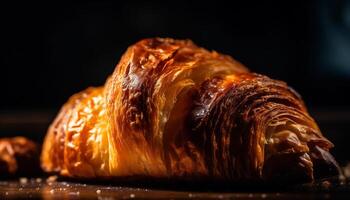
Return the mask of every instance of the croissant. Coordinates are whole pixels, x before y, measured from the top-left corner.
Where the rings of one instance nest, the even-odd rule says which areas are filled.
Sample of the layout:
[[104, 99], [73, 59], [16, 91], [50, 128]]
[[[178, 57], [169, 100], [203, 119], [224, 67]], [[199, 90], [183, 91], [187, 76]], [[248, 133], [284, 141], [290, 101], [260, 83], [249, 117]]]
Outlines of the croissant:
[[47, 172], [58, 173], [64, 176], [80, 178], [117, 178], [134, 177], [189, 180], [236, 181], [283, 181], [310, 182], [318, 178], [338, 174], [338, 165], [328, 150], [334, 145], [322, 135], [316, 123], [310, 116], [300, 96], [283, 82], [271, 79], [265, 76], [251, 72], [244, 66], [229, 56], [201, 48], [189, 40], [181, 40], [154, 38], [141, 40], [128, 48], [116, 68], [103, 87], [92, 87], [72, 96], [62, 108], [49, 129], [44, 141], [41, 159], [42, 168]]
[[6, 177], [10, 177], [16, 175], [34, 175], [40, 173], [39, 160], [39, 154], [40, 156], [38, 145], [32, 141], [24, 137], [15, 137], [11, 138], [0, 138], [0, 178]]

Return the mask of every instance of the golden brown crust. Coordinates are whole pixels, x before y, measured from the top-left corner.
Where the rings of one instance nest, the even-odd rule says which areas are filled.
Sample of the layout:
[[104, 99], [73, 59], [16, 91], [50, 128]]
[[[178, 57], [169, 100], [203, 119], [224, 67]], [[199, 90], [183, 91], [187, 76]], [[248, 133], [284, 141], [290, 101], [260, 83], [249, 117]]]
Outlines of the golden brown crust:
[[[163, 178], [225, 180], [238, 181], [283, 179], [294, 173], [297, 181], [309, 181], [314, 179], [314, 161], [323, 162], [319, 155], [324, 152], [331, 157], [328, 151], [333, 145], [323, 137], [314, 121], [309, 115], [300, 96], [283, 82], [274, 80], [264, 76], [252, 73], [244, 66], [230, 57], [198, 47], [189, 40], [179, 40], [156, 38], [143, 40], [129, 47], [122, 57], [113, 74], [102, 88], [91, 88], [74, 96], [64, 105], [56, 119], [51, 126], [46, 137], [42, 154], [42, 166], [45, 171], [58, 172], [66, 176], [91, 178], [98, 177], [124, 177], [137, 176]], [[289, 166], [283, 166], [284, 162], [289, 162]]]
[[77, 176], [94, 176], [103, 175], [106, 170], [100, 166], [96, 167], [95, 162], [99, 165], [102, 159], [107, 157], [102, 153], [107, 151], [105, 150], [97, 144], [105, 145], [106, 126], [107, 123], [105, 117], [105, 104], [103, 98], [103, 88], [88, 88], [88, 89], [72, 96], [66, 104], [62, 108], [59, 114], [48, 130], [43, 147], [41, 159], [42, 163], [42, 168], [46, 171], [50, 171], [59, 172], [64, 175], [74, 174]]

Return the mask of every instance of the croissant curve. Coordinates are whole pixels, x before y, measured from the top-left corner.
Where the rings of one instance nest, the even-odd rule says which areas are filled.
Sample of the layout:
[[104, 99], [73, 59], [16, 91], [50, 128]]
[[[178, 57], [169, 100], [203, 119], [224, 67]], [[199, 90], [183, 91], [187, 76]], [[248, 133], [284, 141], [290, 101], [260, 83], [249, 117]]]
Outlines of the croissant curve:
[[49, 129], [44, 142], [41, 158], [42, 168], [48, 172], [55, 172], [65, 176], [85, 178], [111, 178], [140, 176], [154, 178], [199, 179], [234, 181], [284, 180], [311, 181], [322, 176], [336, 174], [338, 165], [328, 150], [334, 145], [322, 135], [316, 123], [310, 116], [299, 94], [282, 82], [252, 72], [231, 57], [201, 48], [189, 40], [177, 40], [166, 38], [143, 39], [128, 48], [113, 73], [102, 87], [90, 88], [72, 96], [62, 108]]

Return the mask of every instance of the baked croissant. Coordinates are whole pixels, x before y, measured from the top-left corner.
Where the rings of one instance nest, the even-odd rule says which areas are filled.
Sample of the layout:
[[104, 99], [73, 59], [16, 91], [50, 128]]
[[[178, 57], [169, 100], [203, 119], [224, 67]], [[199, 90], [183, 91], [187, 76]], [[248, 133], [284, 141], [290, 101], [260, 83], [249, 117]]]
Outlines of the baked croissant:
[[30, 175], [36, 175], [40, 173], [39, 161], [39, 157], [40, 153], [38, 145], [34, 142], [24, 137], [15, 137], [11, 138], [0, 138], [0, 178], [15, 176]]
[[116, 68], [103, 87], [89, 88], [71, 97], [61, 110], [49, 129], [44, 142], [41, 158], [42, 168], [47, 172], [56, 172], [64, 176], [84, 178], [115, 178], [130, 177], [165, 178], [185, 180], [242, 181], [286, 181], [309, 182], [321, 177], [338, 173], [338, 165], [329, 152], [334, 145], [323, 136], [314, 120], [310, 117], [300, 96], [283, 82], [271, 79], [265, 76], [250, 72], [245, 66], [228, 56], [201, 48], [188, 40], [179, 40], [156, 38], [142, 40], [128, 48]]

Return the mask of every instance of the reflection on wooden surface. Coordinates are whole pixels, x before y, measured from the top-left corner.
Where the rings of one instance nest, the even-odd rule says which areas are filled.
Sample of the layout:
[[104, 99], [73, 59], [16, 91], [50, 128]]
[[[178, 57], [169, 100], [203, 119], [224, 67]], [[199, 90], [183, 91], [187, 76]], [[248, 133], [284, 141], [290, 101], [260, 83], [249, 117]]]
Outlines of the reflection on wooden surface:
[[33, 178], [29, 179], [25, 178], [20, 178], [19, 180], [7, 181], [0, 181], [0, 199], [43, 199], [47, 200], [56, 199], [97, 199], [101, 200], [124, 199], [156, 198], [173, 199], [192, 199], [190, 198], [200, 199], [260, 199], [264, 198], [269, 199], [314, 199], [339, 198], [345, 198], [350, 196], [349, 183], [343, 183], [341, 185], [328, 182], [330, 185], [322, 183], [314, 186], [303, 186], [297, 187], [288, 191], [276, 192], [244, 192], [234, 191], [236, 192], [204, 191], [206, 192], [195, 190], [196, 191], [185, 190], [148, 188], [142, 187], [129, 187], [113, 185], [101, 185], [77, 183], [62, 181], [57, 181], [47, 182], [45, 178]]

